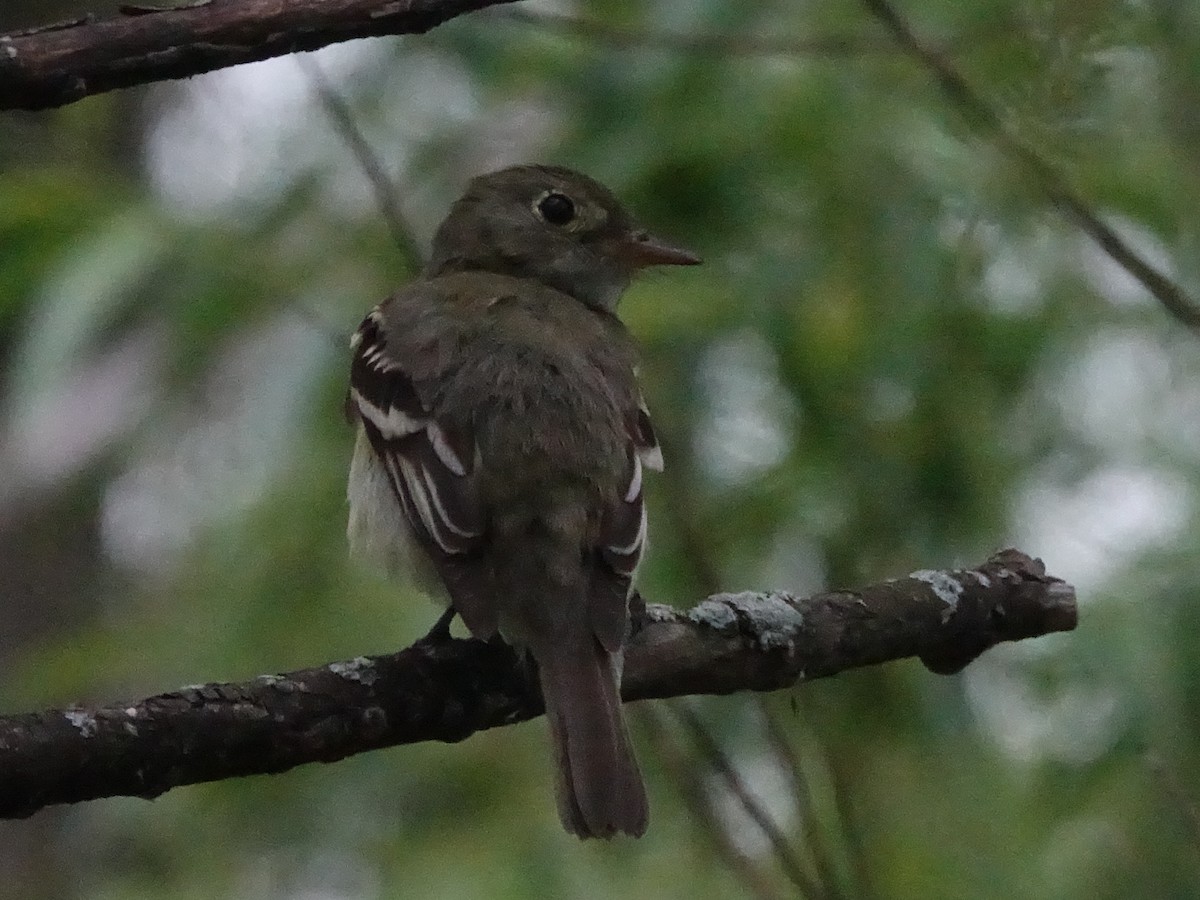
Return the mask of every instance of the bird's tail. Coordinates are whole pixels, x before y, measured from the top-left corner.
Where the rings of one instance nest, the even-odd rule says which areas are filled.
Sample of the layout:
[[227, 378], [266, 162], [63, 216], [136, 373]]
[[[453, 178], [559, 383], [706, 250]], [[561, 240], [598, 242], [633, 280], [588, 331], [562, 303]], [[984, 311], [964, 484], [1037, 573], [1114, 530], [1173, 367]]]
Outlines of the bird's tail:
[[535, 651], [556, 760], [556, 794], [559, 814], [565, 829], [581, 838], [597, 837], [610, 838], [619, 832], [640, 837], [647, 829], [648, 803], [639, 768], [630, 745], [622, 714], [614, 657], [587, 631], [576, 639]]

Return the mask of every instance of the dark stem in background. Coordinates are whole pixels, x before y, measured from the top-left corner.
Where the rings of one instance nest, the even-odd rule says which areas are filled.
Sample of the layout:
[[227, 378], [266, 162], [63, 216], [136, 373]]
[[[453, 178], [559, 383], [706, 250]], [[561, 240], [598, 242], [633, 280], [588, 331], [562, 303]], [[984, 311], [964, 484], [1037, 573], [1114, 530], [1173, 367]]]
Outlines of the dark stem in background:
[[311, 57], [297, 55], [296, 62], [309, 80], [316, 96], [335, 130], [350, 149], [359, 167], [370, 184], [372, 194], [379, 212], [401, 254], [408, 272], [414, 274], [423, 267], [423, 259], [420, 244], [405, 216], [393, 180], [388, 174], [380, 156], [375, 152], [358, 126], [349, 104], [329, 80], [317, 61]]
[[693, 709], [684, 702], [672, 704], [672, 711], [695, 743], [702, 758], [721, 778], [743, 808], [766, 837], [783, 872], [804, 897], [815, 898], [826, 896], [817, 882], [811, 879], [780, 826], [766, 808], [750, 790], [733, 764]]
[[990, 138], [994, 144], [1029, 173], [1049, 200], [1100, 246], [1102, 250], [1146, 288], [1172, 316], [1190, 329], [1200, 332], [1200, 306], [1178, 285], [1137, 253], [1128, 243], [1100, 218], [1096, 211], [1070, 186], [1063, 175], [1006, 126], [1000, 114], [969, 83], [949, 58], [920, 39], [909, 24], [888, 0], [863, 0], [864, 5], [889, 31], [902, 49], [930, 71], [945, 94], [959, 109], [967, 120]]
[[661, 710], [652, 705], [646, 705], [638, 718], [639, 727], [651, 738], [648, 742], [654, 749], [658, 759], [669, 775], [689, 814], [689, 820], [709, 841], [728, 869], [757, 900], [784, 900], [785, 895], [781, 893], [768, 873], [749, 855], [737, 847], [713, 808], [711, 797], [704, 782], [704, 773], [695, 766], [692, 755], [682, 749], [676, 736], [670, 733]]
[[[732, 58], [826, 58], [839, 60], [888, 55], [904, 52], [884, 33], [831, 33], [798, 38], [787, 38], [717, 32], [684, 32], [617, 25], [597, 19], [514, 7], [501, 12], [486, 13], [489, 17], [544, 30], [557, 31], [620, 50], [657, 50], [723, 59]], [[1009, 35], [1008, 26], [989, 23], [960, 33], [940, 44], [947, 53], [960, 53], [994, 40], [1004, 41]]]
[[[187, 688], [134, 702], [0, 717], [0, 817], [24, 817], [48, 805], [122, 795], [153, 797], [180, 785], [282, 771], [310, 762], [330, 762], [373, 749], [423, 741], [456, 742], [478, 731], [529, 719], [543, 712], [538, 693], [509, 647], [469, 640], [420, 643], [394, 654], [356, 659], [235, 684], [214, 684]], [[994, 645], [1076, 627], [1075, 589], [1047, 575], [1041, 562], [1010, 549], [974, 569], [926, 571], [857, 590], [826, 593], [802, 600], [783, 593], [716, 595], [688, 611], [649, 605], [628, 647], [623, 688], [624, 700], [779, 689], [853, 668], [916, 655], [938, 673], [957, 670]]]
[[[834, 860], [834, 855], [815, 812], [814, 793], [797, 749], [766, 699], [761, 697], [758, 705], [763, 721], [763, 728], [768, 744], [782, 764], [797, 803], [801, 826], [811, 845], [810, 852], [816, 868], [817, 882], [825, 886], [825, 896], [832, 900], [843, 900], [848, 896], [841, 886]], [[807, 727], [810, 741], [818, 746], [816, 753], [824, 764], [828, 754], [814, 729]], [[857, 843], [846, 834], [848, 823], [839, 816], [835, 826], [840, 832], [845, 846], [853, 847]], [[857, 871], [863, 867], [863, 860], [856, 858], [850, 862]], [[863, 897], [866, 893], [861, 890], [853, 896]], [[835, 790], [840, 791], [840, 786], [835, 786]]]
[[807, 38], [778, 38], [711, 32], [691, 33], [619, 26], [598, 20], [549, 12], [536, 12], [521, 8], [514, 8], [494, 16], [514, 23], [566, 33], [619, 49], [650, 49], [726, 58], [733, 57], [788, 57], [811, 56], [850, 57], [872, 54], [887, 54], [897, 52], [894, 43], [880, 35], [833, 34]]
[[1188, 829], [1194, 850], [1200, 851], [1200, 809], [1180, 778], [1178, 772], [1168, 764], [1164, 756], [1154, 751], [1146, 750], [1142, 756], [1152, 775], [1157, 779], [1161, 792]]

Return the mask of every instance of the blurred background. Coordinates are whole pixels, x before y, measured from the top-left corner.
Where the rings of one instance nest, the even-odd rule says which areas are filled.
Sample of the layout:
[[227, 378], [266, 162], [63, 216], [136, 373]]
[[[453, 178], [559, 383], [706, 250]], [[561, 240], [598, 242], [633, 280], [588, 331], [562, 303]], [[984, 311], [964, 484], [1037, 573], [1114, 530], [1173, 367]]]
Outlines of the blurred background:
[[[650, 485], [653, 550], [641, 576], [647, 599], [689, 606], [716, 589], [784, 588], [802, 593], [964, 563], [1016, 544], [1080, 589], [1079, 631], [993, 650], [959, 676], [938, 678], [910, 660], [771, 695], [642, 706], [632, 725], [652, 794], [653, 824], [645, 840], [583, 845], [561, 831], [554, 813], [542, 721], [480, 734], [461, 744], [403, 747], [285, 774], [179, 789], [155, 801], [105, 800], [0, 824], [0, 898], [729, 898], [1179, 898], [1200, 896], [1200, 341], [1046, 202], [1024, 173], [977, 132], [859, 3], [561, 2], [485, 10], [420, 36], [366, 41], [86, 100], [54, 112], [0, 116], [0, 708], [7, 712], [139, 696], [207, 680], [233, 680], [406, 646], [429, 627], [437, 610], [346, 561], [344, 483], [352, 435], [341, 416], [350, 332], [375, 302], [410, 276], [432, 229], [470, 175], [519, 160], [571, 164], [610, 184], [649, 226], [699, 251], [706, 266], [648, 277], [627, 295], [622, 314], [644, 346], [646, 392], [667, 452], [667, 471]], [[1013, 132], [1056, 167], [1141, 254], [1200, 297], [1200, 7], [1180, 0], [904, 0], [916, 29], [964, 70]], [[4, 0], [0, 30], [115, 9], [115, 2]], [[390, 223], [354, 144], [357, 135], [390, 181], [401, 219]], [[736, 790], [706, 747], [711, 738], [741, 777]]]

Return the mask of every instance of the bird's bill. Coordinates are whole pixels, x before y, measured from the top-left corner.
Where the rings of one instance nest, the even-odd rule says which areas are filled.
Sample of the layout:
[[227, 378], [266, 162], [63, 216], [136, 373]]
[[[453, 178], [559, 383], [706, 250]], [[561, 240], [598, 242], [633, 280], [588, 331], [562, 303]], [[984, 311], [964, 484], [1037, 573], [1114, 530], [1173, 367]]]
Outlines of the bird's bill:
[[702, 263], [701, 259], [690, 251], [643, 232], [635, 232], [620, 240], [614, 249], [617, 256], [636, 269], [659, 265], [696, 265]]

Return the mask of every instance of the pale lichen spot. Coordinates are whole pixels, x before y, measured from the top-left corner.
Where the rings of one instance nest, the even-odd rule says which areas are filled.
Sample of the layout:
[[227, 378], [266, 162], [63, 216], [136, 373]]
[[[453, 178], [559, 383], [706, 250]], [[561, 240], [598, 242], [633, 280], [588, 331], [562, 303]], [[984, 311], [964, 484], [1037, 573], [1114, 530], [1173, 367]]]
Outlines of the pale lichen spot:
[[974, 578], [981, 587], [986, 588], [990, 588], [991, 584], [991, 579], [986, 575], [980, 572], [973, 570], [966, 573], [966, 574]]
[[377, 680], [377, 674], [372, 660], [361, 656], [349, 661], [332, 663], [327, 666], [330, 672], [342, 678], [360, 683], [369, 686]]
[[644, 618], [646, 622], [651, 623], [675, 621], [677, 610], [673, 607], [663, 604], [647, 604], [645, 608]]
[[959, 599], [964, 589], [963, 584], [947, 572], [934, 570], [920, 570], [910, 574], [910, 578], [929, 584], [935, 595], [947, 605], [947, 609], [942, 613], [942, 620], [943, 624], [947, 623], [953, 615]]
[[297, 685], [287, 677], [277, 674], [265, 674], [256, 677], [255, 681], [260, 684], [272, 688], [282, 694], [289, 694], [297, 691]]
[[725, 597], [731, 595], [718, 595], [702, 602], [687, 612], [688, 619], [698, 624], [720, 630], [724, 630], [735, 626], [737, 620], [735, 614], [724, 601]]
[[85, 738], [94, 736], [98, 730], [98, 724], [94, 715], [84, 710], [66, 710], [64, 716], [70, 724], [80, 731], [81, 735]]
[[803, 615], [780, 594], [770, 593], [765, 595], [746, 592], [732, 596], [729, 601], [745, 616], [751, 620], [761, 649], [785, 648], [790, 651], [794, 649], [795, 633], [803, 627]]
[[748, 620], [753, 636], [757, 639], [760, 649], [766, 650], [780, 648], [793, 650], [796, 631], [803, 626], [803, 618], [800, 612], [780, 594], [770, 593], [743, 592], [735, 594], [719, 594], [708, 599], [688, 613], [689, 618], [698, 623], [721, 629], [727, 629], [737, 626], [739, 618]]
[[136, 707], [131, 706], [124, 710], [125, 715], [131, 718], [137, 717], [138, 711]]

